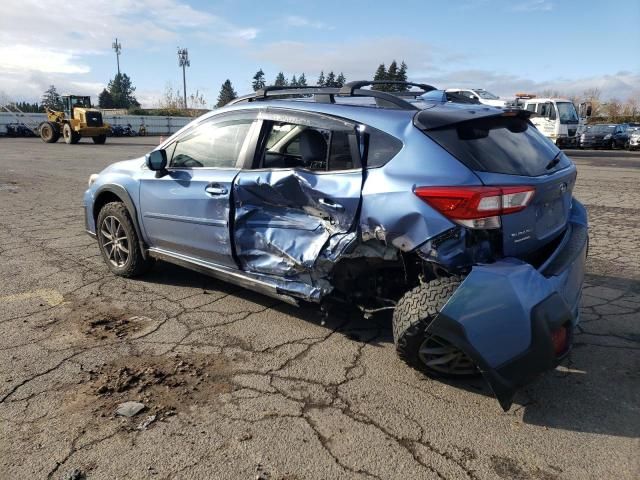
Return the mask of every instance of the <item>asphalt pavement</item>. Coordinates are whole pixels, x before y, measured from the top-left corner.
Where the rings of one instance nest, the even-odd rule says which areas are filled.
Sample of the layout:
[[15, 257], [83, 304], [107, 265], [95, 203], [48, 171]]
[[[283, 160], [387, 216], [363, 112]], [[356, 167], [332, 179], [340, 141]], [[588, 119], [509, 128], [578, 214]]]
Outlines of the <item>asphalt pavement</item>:
[[[315, 308], [298, 308], [162, 262], [143, 278], [126, 280], [112, 276], [102, 261], [95, 241], [84, 233], [81, 198], [89, 176], [115, 161], [142, 155], [159, 143], [156, 137], [111, 139], [103, 147], [83, 140], [79, 145], [45, 144], [37, 139], [0, 139], [0, 479], [33, 478], [141, 479], [145, 478], [296, 479], [638, 479], [640, 473], [640, 152], [567, 150], [578, 165], [577, 197], [589, 208], [591, 235], [580, 327], [572, 353], [562, 365], [519, 392], [511, 410], [504, 413], [482, 382], [445, 382], [429, 379], [404, 365], [395, 355], [388, 316], [368, 319], [342, 311], [324, 319]], [[143, 409], [129, 417], [115, 413], [123, 402], [140, 402]], [[130, 414], [141, 406], [129, 403], [120, 412]]]

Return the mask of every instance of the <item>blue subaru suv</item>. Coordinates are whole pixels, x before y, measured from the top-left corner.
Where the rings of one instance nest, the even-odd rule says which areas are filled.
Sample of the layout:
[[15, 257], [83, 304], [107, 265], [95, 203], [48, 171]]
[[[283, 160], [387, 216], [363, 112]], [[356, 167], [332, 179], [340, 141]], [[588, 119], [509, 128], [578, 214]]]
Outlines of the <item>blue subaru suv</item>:
[[402, 361], [432, 376], [452, 377], [483, 374], [504, 410], [510, 408], [515, 391], [540, 373], [554, 367], [568, 353], [577, 324], [588, 242], [587, 210], [571, 195], [576, 181], [576, 166], [529, 122], [529, 112], [478, 105], [425, 101], [421, 95], [435, 89], [428, 85], [407, 83], [400, 86], [415, 90], [393, 94], [368, 88], [377, 82], [352, 82], [341, 88], [265, 88], [194, 120], [143, 158], [118, 162], [91, 176], [84, 198], [87, 232], [96, 238], [103, 258], [113, 274], [129, 277], [144, 273], [155, 259], [177, 264], [291, 303], [306, 302], [356, 305], [365, 312], [392, 310], [394, 344]]

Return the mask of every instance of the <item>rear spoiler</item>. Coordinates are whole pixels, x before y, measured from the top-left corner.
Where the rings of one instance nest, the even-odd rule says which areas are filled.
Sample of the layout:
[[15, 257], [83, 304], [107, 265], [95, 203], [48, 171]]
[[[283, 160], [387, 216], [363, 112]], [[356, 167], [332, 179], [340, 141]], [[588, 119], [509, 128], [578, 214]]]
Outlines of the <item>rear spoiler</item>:
[[481, 105], [474, 106], [468, 105], [442, 104], [444, 105], [435, 105], [420, 111], [414, 117], [414, 125], [421, 130], [432, 130], [446, 127], [463, 122], [477, 120], [492, 117], [517, 117], [528, 120], [534, 112], [518, 108], [500, 108]]

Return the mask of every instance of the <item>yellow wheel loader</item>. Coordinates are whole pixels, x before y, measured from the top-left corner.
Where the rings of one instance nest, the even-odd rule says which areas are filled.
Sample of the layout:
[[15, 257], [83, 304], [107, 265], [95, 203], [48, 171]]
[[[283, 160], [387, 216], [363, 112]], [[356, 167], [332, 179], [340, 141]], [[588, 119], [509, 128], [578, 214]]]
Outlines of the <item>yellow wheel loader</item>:
[[104, 144], [111, 127], [102, 121], [102, 113], [98, 110], [91, 107], [90, 96], [65, 95], [61, 97], [64, 111], [56, 111], [47, 107], [47, 121], [41, 123], [38, 129], [41, 139], [47, 143], [55, 143], [62, 136], [67, 144], [76, 144], [83, 137], [91, 137], [96, 144]]

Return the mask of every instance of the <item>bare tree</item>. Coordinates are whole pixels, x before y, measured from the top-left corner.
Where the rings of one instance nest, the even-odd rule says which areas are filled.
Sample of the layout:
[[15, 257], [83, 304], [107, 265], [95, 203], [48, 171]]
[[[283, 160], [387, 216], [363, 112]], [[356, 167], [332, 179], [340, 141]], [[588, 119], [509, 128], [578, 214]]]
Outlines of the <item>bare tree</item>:
[[601, 91], [597, 88], [592, 88], [584, 91], [583, 96], [584, 101], [591, 103], [592, 109], [592, 116], [599, 116], [603, 115], [601, 97]]
[[190, 109], [203, 109], [207, 108], [207, 102], [203, 94], [196, 89], [196, 92], [191, 94], [188, 98], [188, 105]]
[[174, 89], [171, 84], [167, 83], [164, 91], [157, 103], [157, 107], [163, 109], [173, 109], [177, 110], [182, 108], [184, 103], [182, 94], [178, 88]]
[[622, 113], [622, 106], [620, 101], [613, 97], [610, 101], [602, 105], [604, 108], [604, 113], [610, 120], [615, 122]]
[[639, 112], [640, 101], [637, 96], [630, 95], [626, 101], [623, 107], [623, 115], [631, 117], [636, 117]]

